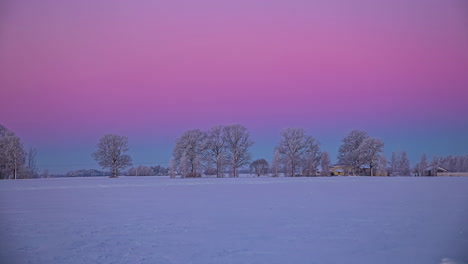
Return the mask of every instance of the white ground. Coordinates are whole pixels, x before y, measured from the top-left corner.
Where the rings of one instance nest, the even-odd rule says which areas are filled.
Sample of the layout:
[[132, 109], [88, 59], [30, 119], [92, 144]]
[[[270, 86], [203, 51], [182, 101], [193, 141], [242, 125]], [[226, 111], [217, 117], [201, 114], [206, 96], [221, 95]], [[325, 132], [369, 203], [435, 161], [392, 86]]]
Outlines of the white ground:
[[468, 177], [421, 178], [397, 177], [260, 178], [220, 179], [170, 179], [166, 177], [121, 177], [117, 179], [101, 178], [79, 178], [0, 181], [0, 263], [181, 263], [220, 264], [245, 263], [285, 264], [289, 263], [346, 264], [374, 263], [379, 264], [427, 264], [452, 263], [447, 258], [460, 260], [456, 263], [468, 263]]

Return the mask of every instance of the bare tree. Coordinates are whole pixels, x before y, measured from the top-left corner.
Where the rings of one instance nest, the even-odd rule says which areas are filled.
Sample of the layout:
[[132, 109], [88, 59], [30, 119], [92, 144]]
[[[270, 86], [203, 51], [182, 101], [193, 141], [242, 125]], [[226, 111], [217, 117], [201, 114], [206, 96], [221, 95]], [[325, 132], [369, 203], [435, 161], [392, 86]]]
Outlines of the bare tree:
[[370, 172], [370, 176], [374, 176], [374, 168], [378, 163], [379, 157], [379, 153], [381, 153], [384, 145], [383, 141], [377, 138], [373, 138], [367, 137], [369, 138], [365, 138], [359, 146], [357, 150], [359, 163], [366, 164], [370, 165], [369, 166]]
[[398, 166], [399, 168], [398, 160], [396, 155], [395, 152], [392, 152], [392, 154], [390, 164], [390, 175], [393, 176], [399, 175]]
[[379, 155], [378, 159], [377, 168], [377, 175], [380, 176], [387, 176], [387, 170], [388, 172], [387, 165], [387, 160], [385, 156], [385, 155], [381, 154], [383, 155]]
[[302, 174], [306, 176], [316, 176], [317, 172], [317, 167], [319, 166], [321, 158], [321, 153], [319, 148], [319, 144], [318, 142], [310, 145], [308, 150], [303, 160], [303, 172]]
[[200, 130], [196, 129], [194, 130], [189, 130], [185, 132], [176, 140], [176, 144], [173, 150], [173, 154], [174, 160], [181, 173], [182, 177], [192, 176], [193, 177], [199, 177], [201, 169], [201, 162], [205, 153], [206, 147], [206, 133]]
[[278, 149], [275, 149], [273, 156], [271, 168], [273, 178], [274, 177], [278, 177], [279, 175], [280, 157], [280, 155]]
[[325, 152], [322, 152], [320, 161], [321, 171], [321, 176], [330, 176], [330, 160], [328, 152], [324, 151]]
[[36, 164], [37, 149], [31, 147], [30, 148], [27, 154], [27, 165], [28, 173], [30, 178], [36, 178], [38, 175], [38, 170]]
[[427, 160], [426, 155], [424, 152], [421, 157], [421, 158], [420, 162], [416, 165], [417, 173], [418, 171], [419, 176], [426, 176], [426, 171], [428, 166], [427, 164]]
[[19, 171], [24, 170], [26, 154], [24, 150], [20, 139], [11, 131], [6, 128], [2, 125], [0, 125], [0, 174], [1, 178], [10, 178], [12, 174], [14, 179], [17, 179]]
[[269, 166], [268, 162], [264, 159], [258, 159], [254, 161], [253, 161], [250, 166], [251, 168], [258, 177], [259, 177], [268, 173], [269, 167]]
[[[302, 164], [304, 166], [304, 160], [308, 159], [312, 157], [316, 158], [316, 156], [318, 149], [318, 144], [312, 136], [305, 135], [305, 129], [298, 129], [286, 128], [281, 133], [281, 138], [279, 143], [277, 149], [285, 166], [287, 174], [292, 177], [296, 175], [297, 170], [299, 170]], [[316, 168], [315, 163], [312, 167]]]
[[411, 173], [409, 159], [408, 161], [407, 155], [405, 151], [402, 151], [397, 154], [394, 153], [396, 152], [392, 152], [392, 155], [390, 163], [390, 175], [395, 176], [409, 176]]
[[369, 137], [366, 132], [357, 130], [353, 130], [341, 141], [343, 142], [338, 151], [338, 161], [340, 164], [351, 168], [353, 176], [357, 174], [356, 173], [360, 168], [364, 164], [365, 164], [361, 158], [361, 154], [359, 148], [362, 143], [365, 139]]
[[431, 175], [429, 176], [437, 176], [437, 172], [439, 165], [439, 158], [435, 156], [434, 156], [431, 162]]
[[465, 168], [466, 161], [465, 160], [462, 156], [456, 156], [455, 158], [454, 167], [454, 171], [456, 171], [461, 172], [466, 171]]
[[107, 134], [102, 137], [97, 145], [97, 151], [92, 154], [92, 155], [99, 165], [104, 168], [108, 168], [111, 170], [112, 178], [116, 178], [118, 174], [119, 170], [132, 165], [131, 158], [129, 155], [125, 154], [129, 149], [128, 146], [128, 141], [127, 137], [117, 135], [113, 134]]
[[398, 160], [397, 164], [398, 170], [400, 176], [409, 176], [411, 173], [410, 167], [410, 163], [407, 157], [407, 155], [405, 151], [403, 151], [398, 154]]
[[[190, 173], [191, 173], [190, 165], [186, 155], [184, 153], [180, 159], [179, 164], [179, 170], [182, 178], [184, 178]], [[194, 171], [193, 173], [195, 173]]]
[[249, 164], [251, 159], [251, 154], [248, 149], [255, 143], [250, 139], [250, 134], [246, 128], [238, 124], [224, 127], [224, 140], [227, 146], [227, 150], [228, 160], [230, 161], [231, 173], [232, 177], [238, 177], [238, 168]]
[[450, 155], [445, 157], [441, 157], [439, 160], [439, 166], [440, 166], [452, 172], [468, 172], [468, 155], [460, 156], [454, 156]]
[[176, 176], [176, 163], [174, 158], [172, 156], [170, 161], [168, 171], [169, 169], [169, 174], [170, 178], [175, 178]]
[[215, 164], [216, 176], [219, 178], [224, 176], [224, 168], [226, 161], [226, 154], [227, 148], [224, 134], [225, 130], [224, 130], [223, 126], [218, 125], [213, 127], [207, 132], [206, 145], [207, 153], [207, 157], [209, 161]]
[[125, 174], [127, 176], [154, 176], [154, 170], [150, 167], [140, 165], [137, 167], [132, 167], [127, 170]]

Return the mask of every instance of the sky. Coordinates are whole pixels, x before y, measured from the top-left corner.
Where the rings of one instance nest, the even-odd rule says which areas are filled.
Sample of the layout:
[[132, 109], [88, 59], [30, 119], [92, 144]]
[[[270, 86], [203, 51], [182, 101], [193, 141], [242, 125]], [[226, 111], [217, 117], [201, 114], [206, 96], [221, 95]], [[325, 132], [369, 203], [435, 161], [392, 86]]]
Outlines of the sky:
[[235, 1], [203, 0], [125, 1], [121, 0], [8, 0], [0, 2], [0, 123], [19, 135], [26, 148], [36, 147], [38, 167], [56, 174], [83, 168], [99, 168], [91, 156], [100, 137], [108, 133], [127, 135], [134, 164], [167, 166], [175, 139], [188, 129], [207, 129], [215, 125], [241, 124], [247, 127], [255, 144], [252, 148], [253, 157], [269, 159], [284, 127], [303, 128], [321, 143], [321, 149], [329, 152], [334, 162], [342, 138], [353, 129], [363, 130], [385, 142], [385, 154], [389, 157], [392, 151], [407, 151], [413, 164], [425, 152], [429, 157], [468, 154], [468, 3], [463, 0], [242, 0]]

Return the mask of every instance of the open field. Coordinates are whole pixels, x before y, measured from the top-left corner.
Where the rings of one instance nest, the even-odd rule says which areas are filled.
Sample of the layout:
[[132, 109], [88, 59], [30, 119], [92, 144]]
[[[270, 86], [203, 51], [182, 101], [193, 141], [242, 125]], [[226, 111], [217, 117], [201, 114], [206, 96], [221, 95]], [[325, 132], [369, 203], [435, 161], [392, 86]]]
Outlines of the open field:
[[440, 264], [443, 258], [457, 259], [459, 263], [468, 263], [468, 177], [417, 178], [401, 177], [250, 178], [172, 179], [165, 177], [121, 177], [116, 179], [102, 178], [69, 178], [5, 181], [0, 181], [0, 263], [201, 263], [263, 263], [267, 264], [302, 263], [333, 264], [343, 263], [416, 264]]

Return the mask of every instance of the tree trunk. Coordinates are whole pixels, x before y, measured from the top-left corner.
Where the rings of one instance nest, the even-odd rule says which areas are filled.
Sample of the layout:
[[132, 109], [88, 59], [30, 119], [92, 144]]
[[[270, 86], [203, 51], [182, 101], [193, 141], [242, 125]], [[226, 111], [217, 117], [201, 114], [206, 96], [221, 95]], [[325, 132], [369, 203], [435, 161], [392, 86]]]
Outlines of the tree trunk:
[[16, 181], [17, 177], [17, 164], [15, 159], [14, 175], [14, 178]]
[[294, 177], [295, 175], [295, 165], [294, 161], [291, 161], [291, 177]]
[[115, 159], [113, 159], [112, 174], [111, 178], [117, 178], [117, 169], [116, 164], [117, 160]]
[[117, 168], [114, 167], [112, 170], [112, 174], [111, 178], [117, 178]]

